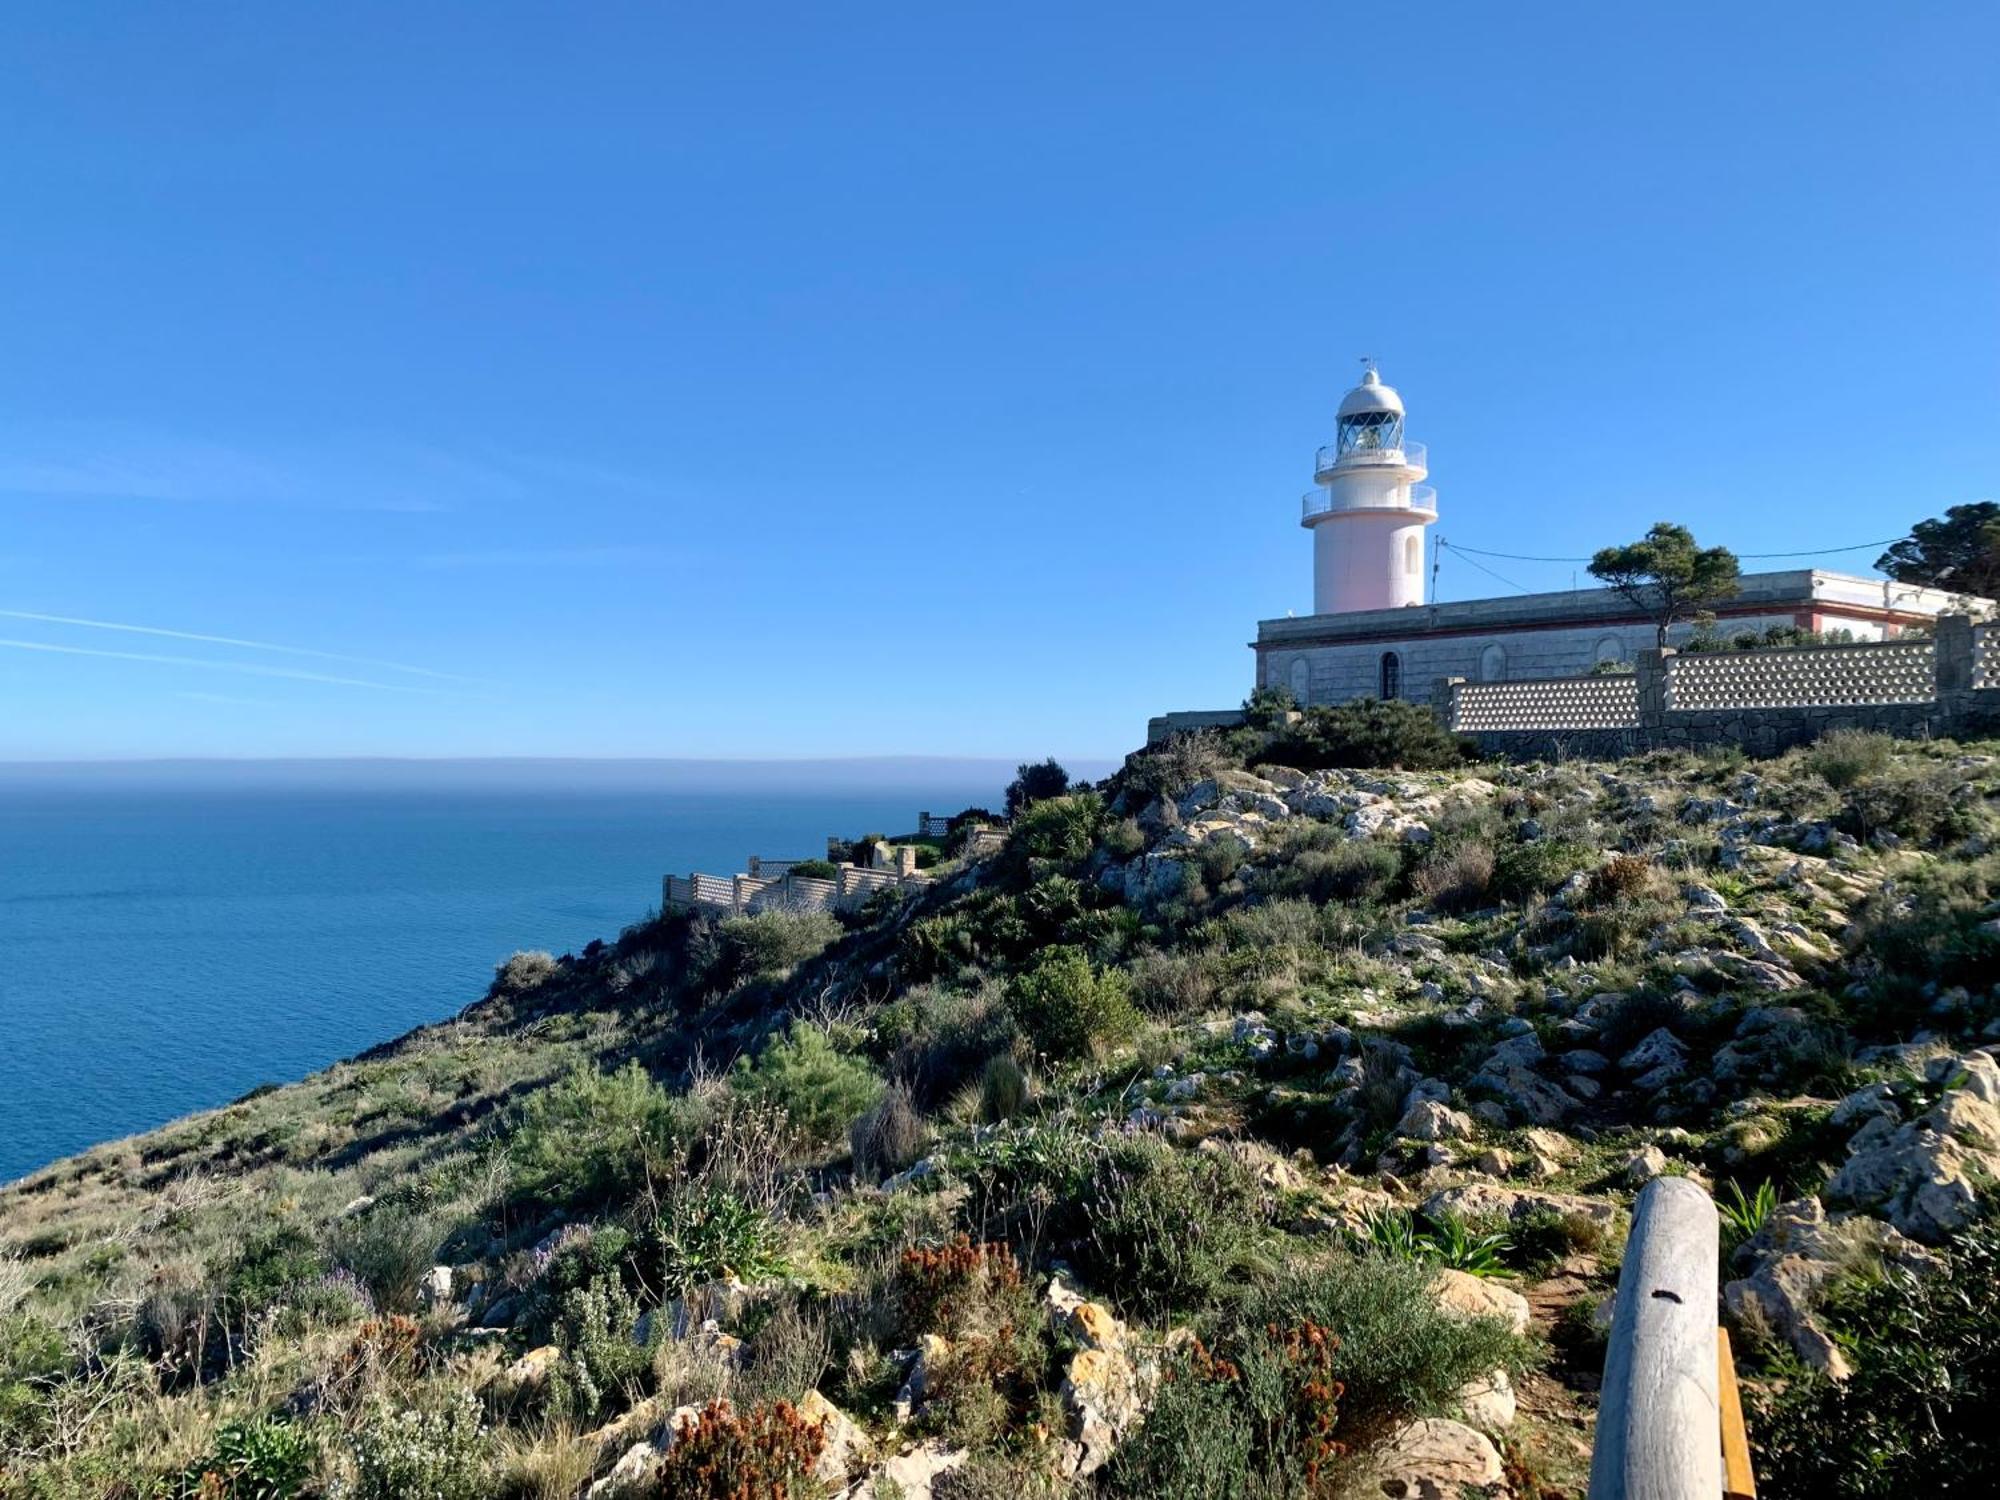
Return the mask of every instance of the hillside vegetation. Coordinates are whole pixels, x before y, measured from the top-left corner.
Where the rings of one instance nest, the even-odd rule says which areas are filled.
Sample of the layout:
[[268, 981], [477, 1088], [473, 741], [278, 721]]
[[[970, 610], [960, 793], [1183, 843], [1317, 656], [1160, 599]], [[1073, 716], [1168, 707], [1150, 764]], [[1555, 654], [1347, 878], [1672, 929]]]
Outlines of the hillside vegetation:
[[1913, 745], [1848, 734], [1771, 762], [1664, 754], [1612, 764], [1462, 765], [1460, 747], [1393, 705], [1302, 718], [1259, 703], [1250, 728], [1137, 755], [1108, 782], [1027, 803], [1000, 853], [937, 865], [935, 884], [850, 915], [655, 916], [574, 956], [515, 955], [464, 1013], [304, 1080], [59, 1163], [0, 1193], [0, 1493], [23, 1496], [390, 1497], [1225, 1497], [1582, 1493], [1602, 1328], [1635, 1190], [1660, 1172], [1699, 1175], [1725, 1207], [1724, 1275], [1765, 1495], [1901, 1494], [1990, 1478], [2000, 1434], [2000, 1241], [1986, 1223], [2000, 1149], [2000, 758], [1994, 746]]

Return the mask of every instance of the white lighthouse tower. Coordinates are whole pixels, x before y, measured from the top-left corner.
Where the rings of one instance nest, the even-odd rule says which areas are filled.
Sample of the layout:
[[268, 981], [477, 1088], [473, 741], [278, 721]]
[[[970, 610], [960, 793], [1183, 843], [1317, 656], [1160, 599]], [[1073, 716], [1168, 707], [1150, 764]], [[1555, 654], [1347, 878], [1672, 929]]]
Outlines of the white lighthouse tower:
[[1424, 529], [1437, 520], [1435, 489], [1426, 484], [1427, 456], [1423, 445], [1404, 440], [1405, 409], [1397, 390], [1382, 382], [1371, 361], [1361, 383], [1346, 394], [1338, 407], [1336, 441], [1319, 450], [1315, 467], [1316, 488], [1304, 495], [1302, 524], [1314, 532], [1314, 614], [1327, 614], [1418, 605], [1424, 602]]

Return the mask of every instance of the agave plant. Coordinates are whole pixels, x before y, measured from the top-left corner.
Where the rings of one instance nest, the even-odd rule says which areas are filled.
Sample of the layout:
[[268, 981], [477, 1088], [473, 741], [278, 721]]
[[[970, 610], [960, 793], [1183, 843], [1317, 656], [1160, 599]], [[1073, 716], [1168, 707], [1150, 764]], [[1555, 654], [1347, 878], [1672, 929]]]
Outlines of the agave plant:
[[1767, 1179], [1746, 1195], [1740, 1183], [1732, 1179], [1718, 1198], [1717, 1206], [1725, 1234], [1731, 1248], [1755, 1236], [1769, 1220], [1777, 1205], [1777, 1192], [1773, 1182]]

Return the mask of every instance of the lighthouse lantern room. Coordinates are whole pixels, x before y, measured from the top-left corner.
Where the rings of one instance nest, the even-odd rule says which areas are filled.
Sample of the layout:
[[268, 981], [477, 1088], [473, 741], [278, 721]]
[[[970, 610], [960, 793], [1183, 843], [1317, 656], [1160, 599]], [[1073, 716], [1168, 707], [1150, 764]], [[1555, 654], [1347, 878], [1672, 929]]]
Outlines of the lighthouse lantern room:
[[1437, 520], [1435, 490], [1427, 484], [1427, 456], [1423, 445], [1405, 440], [1405, 409], [1397, 390], [1382, 382], [1371, 361], [1359, 385], [1347, 393], [1338, 407], [1335, 443], [1319, 450], [1315, 468], [1316, 488], [1304, 495], [1302, 524], [1314, 533], [1314, 614], [1330, 614], [1418, 605], [1424, 602], [1424, 529]]

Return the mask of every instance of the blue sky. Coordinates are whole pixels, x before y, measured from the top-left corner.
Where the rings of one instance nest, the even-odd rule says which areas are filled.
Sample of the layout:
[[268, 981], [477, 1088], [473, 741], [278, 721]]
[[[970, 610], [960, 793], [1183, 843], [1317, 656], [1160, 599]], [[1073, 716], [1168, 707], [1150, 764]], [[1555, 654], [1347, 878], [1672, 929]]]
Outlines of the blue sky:
[[[2000, 214], [1992, 165], [2000, 134], [2000, 8], [1969, 4], [1580, 5], [522, 5], [14, 7], [0, 29], [0, 657], [0, 758], [206, 754], [810, 755], [1120, 753], [1158, 710], [1232, 703], [1247, 691], [1255, 620], [1310, 607], [1310, 546], [1295, 507], [1362, 352], [1405, 392], [1452, 541], [1499, 551], [1579, 555], [1669, 517], [1747, 553], [1879, 539], [1951, 504], [2000, 494]], [[1441, 598], [1570, 585], [1571, 567], [1486, 560], [1509, 585], [1447, 559]]]

